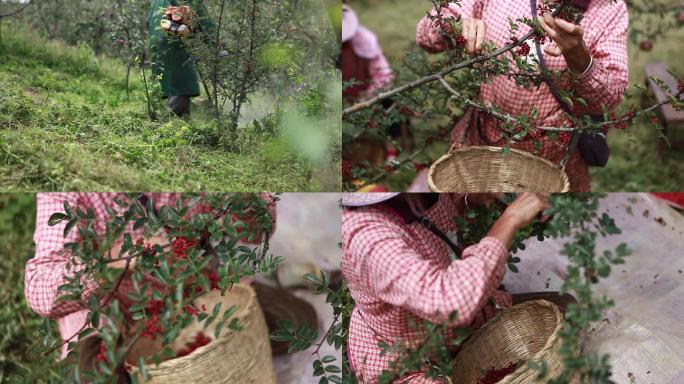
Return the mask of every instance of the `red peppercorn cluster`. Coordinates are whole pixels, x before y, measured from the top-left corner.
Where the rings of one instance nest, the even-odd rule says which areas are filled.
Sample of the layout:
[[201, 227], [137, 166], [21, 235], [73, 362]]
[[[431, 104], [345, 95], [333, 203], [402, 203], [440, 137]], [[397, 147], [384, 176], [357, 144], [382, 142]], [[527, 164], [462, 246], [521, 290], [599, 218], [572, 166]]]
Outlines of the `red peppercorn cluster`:
[[184, 312], [191, 315], [192, 316], [197, 316], [199, 313], [198, 309], [191, 305], [186, 305], [184, 308]]
[[162, 332], [162, 329], [160, 325], [160, 317], [165, 305], [164, 300], [151, 300], [147, 305], [145, 309], [148, 315], [151, 316], [145, 323], [143, 331], [141, 336], [154, 340], [156, 336]]
[[219, 283], [219, 279], [216, 273], [212, 273], [208, 276], [210, 283], [211, 289], [220, 289]]
[[95, 359], [98, 362], [105, 362], [106, 360], [106, 346], [104, 342], [105, 341], [100, 341], [98, 354]]
[[525, 56], [529, 55], [531, 49], [528, 43], [526, 42], [525, 42], [521, 44], [516, 51], [517, 54], [521, 56]]
[[154, 340], [156, 336], [162, 333], [162, 329], [160, 325], [160, 315], [153, 315], [151, 318], [146, 320], [144, 326], [141, 336], [149, 339]]
[[507, 376], [515, 371], [521, 364], [519, 363], [512, 363], [500, 369], [495, 369], [493, 366], [483, 377], [479, 378], [477, 384], [495, 384], [499, 382]]
[[461, 35], [457, 37], [455, 43], [456, 41], [457, 46], [461, 47], [465, 47], [467, 43], [467, 39], [462, 35]]
[[569, 144], [572, 137], [571, 133], [569, 132], [561, 132], [558, 136], [558, 140], [561, 144], [565, 145]]
[[146, 308], [147, 313], [151, 316], [160, 315], [164, 307], [164, 301], [162, 300], [151, 300], [148, 304]]
[[351, 168], [350, 164], [348, 160], [342, 160], [342, 176], [343, 180], [348, 180], [351, 176]]
[[172, 251], [175, 257], [182, 259], [187, 259], [187, 250], [193, 247], [197, 244], [197, 240], [192, 240], [185, 237], [178, 237], [172, 241]]
[[193, 342], [186, 344], [186, 347], [181, 349], [176, 352], [177, 357], [187, 356], [193, 352], [197, 349], [208, 344], [213, 340], [202, 332], [198, 332]]

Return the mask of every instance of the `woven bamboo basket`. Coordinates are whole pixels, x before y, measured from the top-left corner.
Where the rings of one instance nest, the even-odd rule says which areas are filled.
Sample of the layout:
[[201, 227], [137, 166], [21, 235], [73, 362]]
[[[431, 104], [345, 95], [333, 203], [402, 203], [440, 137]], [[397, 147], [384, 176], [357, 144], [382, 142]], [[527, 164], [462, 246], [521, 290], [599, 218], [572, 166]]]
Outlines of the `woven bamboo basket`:
[[547, 160], [523, 151], [512, 149], [506, 154], [502, 153], [502, 149], [498, 147], [478, 146], [471, 146], [458, 149], [453, 148], [444, 156], [431, 166], [428, 180], [430, 191], [437, 192], [520, 192], [525, 191], [555, 193], [569, 191], [569, 180], [563, 168]]
[[[216, 303], [222, 303], [220, 316], [234, 304], [238, 307], [234, 317], [238, 318], [242, 330], [234, 331], [224, 328], [220, 337], [206, 345], [198, 348], [189, 355], [164, 361], [157, 365], [148, 362], [145, 367], [150, 379], [144, 382], [135, 366], [132, 373], [138, 376], [139, 381], [149, 384], [235, 383], [248, 384], [276, 384], [266, 320], [256, 298], [255, 292], [249, 285], [235, 284], [223, 297], [217, 289], [194, 300], [197, 306], [205, 305], [210, 312]], [[175, 351], [181, 348], [201, 331], [213, 338], [215, 326], [215, 322], [205, 331], [202, 323], [195, 322], [182, 330], [172, 347]]]
[[[492, 368], [501, 369], [512, 364], [530, 361], [546, 361], [548, 368], [548, 377], [542, 380], [537, 379], [538, 372], [524, 364], [496, 384], [545, 384], [549, 379], [556, 378], [563, 369], [563, 363], [560, 353], [561, 342], [559, 334], [563, 327], [564, 321], [561, 311], [555, 304], [542, 300], [537, 300], [516, 305], [500, 313], [472, 335], [464, 344], [461, 350], [452, 362], [454, 373], [451, 379], [453, 384], [476, 384], [479, 378]], [[569, 384], [578, 384], [580, 380], [576, 377], [571, 380]]]

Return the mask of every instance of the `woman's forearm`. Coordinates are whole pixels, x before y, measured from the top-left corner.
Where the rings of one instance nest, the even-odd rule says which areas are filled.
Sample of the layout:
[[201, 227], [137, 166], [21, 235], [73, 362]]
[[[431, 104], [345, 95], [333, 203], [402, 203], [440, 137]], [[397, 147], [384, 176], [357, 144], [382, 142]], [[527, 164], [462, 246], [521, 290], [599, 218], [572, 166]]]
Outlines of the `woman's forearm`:
[[514, 237], [516, 233], [520, 226], [519, 225], [518, 220], [504, 213], [495, 223], [489, 231], [487, 236], [496, 238], [503, 244], [506, 249], [509, 249], [512, 243]]

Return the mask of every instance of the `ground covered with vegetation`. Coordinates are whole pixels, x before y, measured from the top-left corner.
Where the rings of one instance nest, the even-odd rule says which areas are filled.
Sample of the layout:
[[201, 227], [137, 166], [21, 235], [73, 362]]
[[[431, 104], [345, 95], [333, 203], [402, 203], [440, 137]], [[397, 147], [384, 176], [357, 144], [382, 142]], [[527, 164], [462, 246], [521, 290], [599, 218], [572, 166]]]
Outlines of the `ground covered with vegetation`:
[[[681, 176], [684, 172], [684, 152], [668, 151], [662, 160], [656, 156], [656, 147], [660, 133], [647, 121], [635, 121], [627, 131], [611, 131], [609, 135], [609, 144], [611, 151], [611, 158], [606, 168], [591, 168], [592, 190], [599, 192], [622, 191], [680, 191], [684, 189], [684, 180]], [[394, 70], [402, 68], [402, 62], [410, 51], [417, 49], [415, 41], [415, 26], [432, 6], [430, 1], [406, 1], [390, 2], [383, 0], [369, 0], [350, 3], [359, 15], [360, 22], [376, 33], [386, 55]], [[681, 42], [684, 37], [684, 27], [669, 31], [653, 41], [653, 49], [649, 52], [640, 51], [638, 45], [630, 42], [629, 51], [629, 75], [632, 86], [629, 91], [636, 98], [640, 97], [642, 91], [638, 89], [633, 84], [644, 84], [644, 65], [653, 62], [665, 62], [677, 73], [684, 74], [684, 63], [680, 58]], [[425, 151], [424, 155], [416, 159], [421, 161], [438, 158], [448, 150], [447, 143], [437, 143]], [[386, 181], [393, 190], [398, 188], [403, 189], [412, 179], [403, 173]], [[681, 139], [684, 135], [684, 126], [671, 127], [671, 138]], [[636, 99], [627, 99], [623, 105], [633, 104]], [[634, 27], [629, 33], [635, 33]]]
[[[339, 126], [317, 127], [320, 137], [316, 144], [321, 146], [315, 158], [304, 156], [299, 148], [288, 144], [281, 122], [282, 110], [275, 108], [253, 120], [244, 122], [237, 138], [231, 141], [229, 151], [221, 141], [219, 130], [210, 117], [209, 105], [204, 96], [194, 100], [191, 119], [185, 120], [163, 115], [154, 122], [147, 116], [144, 87], [140, 71], [133, 68], [128, 99], [125, 90], [125, 68], [120, 61], [95, 54], [87, 45], [71, 46], [56, 40], [48, 40], [17, 25], [5, 26], [0, 48], [0, 191], [45, 190], [53, 191], [170, 190], [290, 191], [339, 190]], [[330, 110], [330, 104], [339, 103], [341, 79], [331, 72], [329, 86], [310, 87], [296, 96], [303, 100], [297, 106], [305, 111]]]

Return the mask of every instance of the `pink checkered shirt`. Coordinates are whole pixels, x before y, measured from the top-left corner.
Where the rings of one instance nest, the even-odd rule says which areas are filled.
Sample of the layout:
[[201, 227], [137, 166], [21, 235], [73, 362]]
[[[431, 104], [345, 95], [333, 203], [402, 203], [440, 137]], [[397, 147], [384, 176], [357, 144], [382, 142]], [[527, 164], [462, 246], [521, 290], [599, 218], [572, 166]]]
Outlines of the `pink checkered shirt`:
[[[592, 0], [580, 24], [584, 30], [584, 40], [594, 60], [594, 65], [579, 81], [571, 85], [568, 76], [558, 85], [566, 89], [572, 87], [576, 94], [586, 100], [588, 107], [576, 106], [574, 114], [602, 114], [602, 105], [612, 110], [620, 103], [628, 86], [628, 65], [627, 39], [628, 17], [625, 3], [621, 0], [614, 4], [609, 0]], [[541, 126], [570, 126], [570, 122], [565, 116], [561, 107], [546, 84], [538, 88], [525, 89], [516, 85], [514, 80], [504, 76], [499, 76], [489, 83], [481, 84], [480, 99], [499, 107], [505, 112], [518, 115], [528, 115], [534, 105], [540, 114], [535, 123]], [[532, 17], [529, 0], [461, 0], [461, 7], [453, 3], [442, 9], [442, 15], [457, 18], [459, 14], [466, 18], [482, 19], [487, 25], [486, 41], [495, 43], [499, 48], [510, 42], [509, 18]], [[470, 122], [470, 118], [463, 118], [455, 127], [452, 133], [452, 141], [458, 146], [464, 130], [468, 129], [464, 145], [503, 145], [497, 120], [488, 115], [480, 115], [481, 129], [486, 140], [482, 139]], [[438, 52], [446, 49], [436, 24], [426, 16], [417, 24], [416, 42], [430, 52]], [[566, 167], [572, 191], [588, 191], [590, 187], [589, 172], [578, 150], [574, 150]], [[567, 148], [549, 140], [542, 140], [540, 156], [559, 164]], [[567, 66], [563, 57], [553, 57], [543, 54], [548, 68], [552, 70], [566, 70]], [[533, 139], [514, 144], [514, 148], [536, 153]], [[515, 35], [519, 38], [529, 31], [529, 26], [522, 25]], [[534, 45], [530, 46], [535, 53]]]
[[[79, 331], [85, 322], [88, 311], [77, 302], [58, 301], [58, 287], [66, 282], [64, 277], [72, 273], [66, 269], [70, 256], [64, 250], [64, 243], [79, 241], [79, 233], [74, 228], [65, 239], [63, 232], [66, 222], [53, 226], [48, 226], [48, 219], [53, 213], [64, 212], [63, 203], [68, 202], [73, 208], [80, 207], [84, 210], [88, 207], [92, 208], [97, 219], [108, 219], [105, 207], [117, 208], [113, 201], [115, 197], [125, 199], [124, 194], [114, 193], [38, 193], [37, 198], [37, 218], [34, 239], [36, 249], [35, 257], [27, 261], [25, 277], [25, 295], [30, 306], [39, 315], [57, 320], [60, 333], [64, 340], [70, 338]], [[180, 194], [164, 193], [150, 193], [146, 195], [153, 201], [156, 208], [166, 205], [174, 205]], [[93, 281], [83, 281], [84, 291], [83, 297], [84, 301], [97, 292], [97, 283]], [[143, 229], [133, 230], [132, 222], [127, 230], [134, 239], [143, 235]], [[97, 221], [94, 229], [100, 233], [105, 233], [104, 221]], [[123, 294], [132, 288], [125, 279], [119, 291]], [[190, 210], [189, 215], [198, 213], [205, 208], [198, 205]], [[62, 358], [67, 354], [67, 344], [62, 347]], [[273, 209], [271, 215], [276, 215]]]
[[[454, 327], [479, 326], [494, 314], [487, 302], [490, 297], [502, 307], [510, 307], [511, 295], [496, 290], [504, 277], [507, 251], [499, 240], [489, 237], [464, 250], [461, 260], [452, 261], [448, 244], [418, 222], [406, 224], [396, 212], [382, 204], [343, 212], [343, 248], [342, 271], [356, 304], [350, 323], [348, 350], [352, 367], [362, 383], [376, 383], [380, 375], [397, 356], [393, 354], [380, 355], [379, 341], [391, 342], [402, 340], [409, 346], [417, 346], [426, 339], [425, 331], [409, 327], [411, 321], [419, 324], [423, 319], [438, 323], [446, 323], [452, 311], [458, 311], [458, 318], [450, 325]], [[435, 205], [428, 210], [427, 215], [438, 228], [448, 235], [453, 235], [457, 229], [452, 218], [459, 214], [462, 195], [442, 194]], [[406, 383], [438, 383], [419, 372], [415, 372], [401, 379]]]

